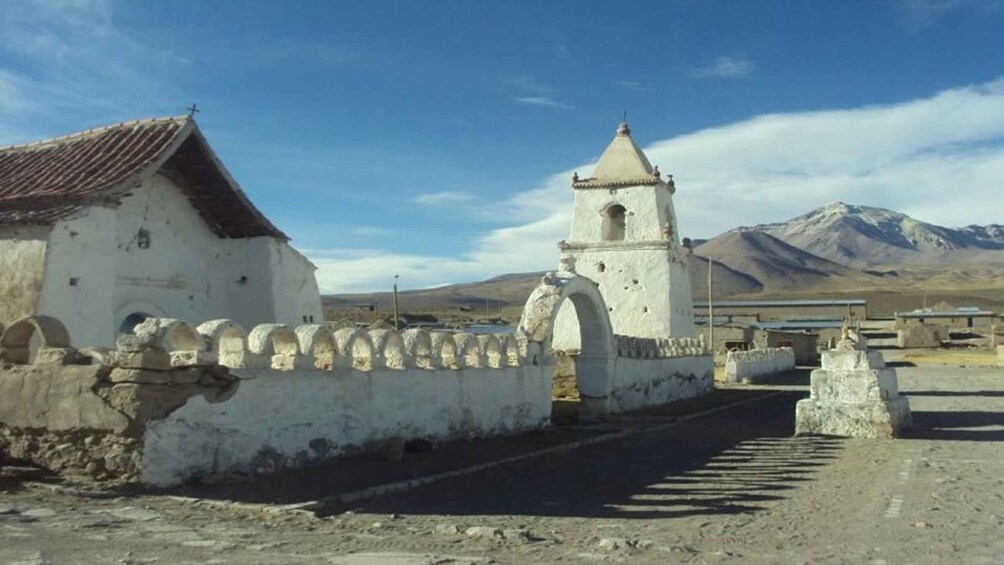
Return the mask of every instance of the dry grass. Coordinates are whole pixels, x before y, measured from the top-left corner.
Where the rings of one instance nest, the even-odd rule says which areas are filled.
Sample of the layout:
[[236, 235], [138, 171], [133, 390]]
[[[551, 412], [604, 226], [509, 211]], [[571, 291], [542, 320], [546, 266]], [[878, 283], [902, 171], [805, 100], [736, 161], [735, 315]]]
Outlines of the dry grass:
[[725, 366], [716, 366], [714, 369], [714, 382], [725, 382]]

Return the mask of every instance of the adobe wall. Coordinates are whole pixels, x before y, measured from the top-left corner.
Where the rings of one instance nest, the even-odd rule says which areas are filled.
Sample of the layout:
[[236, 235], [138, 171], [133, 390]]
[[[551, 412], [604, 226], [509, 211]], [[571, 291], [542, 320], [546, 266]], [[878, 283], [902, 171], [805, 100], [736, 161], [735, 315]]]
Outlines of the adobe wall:
[[759, 348], [768, 348], [791, 347], [794, 352], [796, 365], [810, 366], [819, 364], [818, 342], [819, 336], [813, 333], [773, 330], [765, 330], [759, 329], [754, 332], [754, 341]]
[[[0, 300], [0, 308], [16, 310], [17, 315], [3, 313], [9, 321], [35, 313], [57, 317], [71, 330], [77, 341], [91, 346], [112, 347], [122, 321], [133, 313], [189, 319], [231, 318], [248, 327], [271, 320], [292, 325], [304, 323], [304, 316], [320, 323], [323, 313], [314, 273], [316, 267], [286, 243], [271, 237], [224, 239], [212, 232], [178, 187], [164, 175], [154, 174], [124, 197], [117, 208], [90, 206], [84, 214], [56, 222], [39, 242], [21, 241], [16, 254], [8, 249], [12, 244], [0, 241], [0, 268], [8, 261], [17, 260], [9, 272], [17, 274], [11, 301]], [[36, 302], [38, 307], [27, 311], [25, 305]], [[33, 285], [41, 285], [41, 292], [32, 292]], [[37, 258], [44, 255], [44, 269]]]
[[782, 348], [773, 348], [755, 349], [747, 351], [733, 351], [728, 353], [725, 364], [725, 382], [750, 382], [754, 383], [768, 376], [789, 371], [795, 368], [795, 357], [792, 348], [786, 347]]

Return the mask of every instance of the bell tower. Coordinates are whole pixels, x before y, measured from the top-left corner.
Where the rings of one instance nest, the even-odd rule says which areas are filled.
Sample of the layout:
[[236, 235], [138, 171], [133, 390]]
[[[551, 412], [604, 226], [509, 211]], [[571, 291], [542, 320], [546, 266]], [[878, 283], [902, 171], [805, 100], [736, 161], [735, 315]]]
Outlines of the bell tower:
[[613, 140], [600, 157], [591, 179], [573, 175], [574, 207], [569, 240], [560, 242], [559, 247], [563, 264], [572, 265], [575, 271], [597, 282], [608, 307], [613, 330], [617, 334], [641, 337], [664, 338], [692, 337], [694, 333], [692, 296], [688, 270], [688, 250], [680, 245], [672, 196], [676, 192], [672, 176], [664, 181], [658, 167], [653, 167], [631, 136], [631, 131], [626, 121], [620, 124]]

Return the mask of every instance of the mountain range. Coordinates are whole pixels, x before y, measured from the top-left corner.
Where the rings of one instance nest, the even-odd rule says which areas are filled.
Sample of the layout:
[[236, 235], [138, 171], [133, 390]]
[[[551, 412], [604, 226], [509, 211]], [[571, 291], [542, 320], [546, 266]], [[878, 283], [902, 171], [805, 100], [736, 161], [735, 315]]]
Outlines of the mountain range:
[[[998, 289], [1004, 272], [1004, 226], [998, 224], [949, 228], [926, 223], [894, 210], [834, 202], [785, 222], [739, 227], [708, 240], [694, 242], [690, 265], [693, 294], [696, 299], [706, 298], [709, 259], [714, 267], [712, 275], [715, 297], [798, 294], [832, 295], [849, 292], [889, 291], [920, 292], [945, 289]], [[404, 293], [410, 304], [420, 308], [445, 308], [457, 306], [491, 310], [491, 303], [520, 306], [543, 273], [506, 274], [486, 281]], [[391, 300], [388, 293], [328, 297], [328, 304], [370, 302], [381, 306]]]
[[1004, 261], [1004, 226], [997, 224], [982, 226], [973, 225], [961, 228], [948, 228], [920, 221], [905, 214], [887, 209], [834, 202], [786, 222], [738, 228], [732, 232], [754, 232], [768, 234], [796, 247], [825, 259], [850, 266], [863, 267], [870, 265], [907, 264], [955, 264], [988, 260]]

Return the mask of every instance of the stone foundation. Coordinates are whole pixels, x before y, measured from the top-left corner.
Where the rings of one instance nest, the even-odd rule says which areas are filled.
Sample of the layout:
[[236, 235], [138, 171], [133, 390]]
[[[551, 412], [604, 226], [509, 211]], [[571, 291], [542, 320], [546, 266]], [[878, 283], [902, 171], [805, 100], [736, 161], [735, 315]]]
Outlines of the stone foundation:
[[850, 341], [843, 341], [833, 350], [823, 352], [822, 367], [811, 374], [810, 398], [799, 401], [796, 406], [796, 435], [814, 434], [866, 438], [890, 438], [898, 436], [902, 430], [911, 427], [912, 419], [907, 399], [899, 395], [895, 370], [886, 368], [880, 352], [859, 349]]

